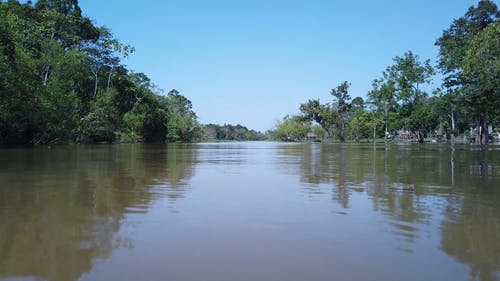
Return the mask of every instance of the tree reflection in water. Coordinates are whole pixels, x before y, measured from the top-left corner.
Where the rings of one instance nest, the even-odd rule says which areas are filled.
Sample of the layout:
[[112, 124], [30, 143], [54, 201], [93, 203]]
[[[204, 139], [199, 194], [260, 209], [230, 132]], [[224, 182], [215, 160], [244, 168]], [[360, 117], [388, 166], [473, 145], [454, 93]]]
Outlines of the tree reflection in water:
[[470, 265], [471, 278], [485, 281], [496, 280], [500, 267], [500, 199], [500, 171], [500, 151], [496, 146], [484, 151], [469, 146], [429, 145], [399, 145], [317, 144], [311, 144], [283, 144], [278, 148], [281, 159], [280, 167], [287, 167], [284, 172], [290, 174], [300, 174], [300, 179], [304, 184], [303, 192], [311, 197], [321, 196], [331, 190], [332, 198], [340, 207], [345, 209], [344, 214], [350, 209], [350, 198], [354, 192], [363, 193], [369, 196], [373, 204], [373, 209], [385, 216], [395, 238], [401, 242], [400, 250], [412, 253], [417, 241], [423, 236], [430, 236], [434, 228], [438, 228], [441, 234], [441, 250], [459, 262]]
[[0, 151], [0, 204], [0, 277], [33, 276], [47, 280], [77, 280], [83, 273], [91, 271], [95, 259], [107, 259], [117, 247], [133, 247], [133, 241], [119, 232], [122, 223], [133, 214], [146, 212], [152, 201], [167, 196], [173, 201], [184, 196], [187, 187], [186, 182], [193, 174], [193, 166], [196, 162], [196, 151], [187, 145], [168, 144], [170, 145], [130, 145], [66, 147], [23, 149], [8, 149]]

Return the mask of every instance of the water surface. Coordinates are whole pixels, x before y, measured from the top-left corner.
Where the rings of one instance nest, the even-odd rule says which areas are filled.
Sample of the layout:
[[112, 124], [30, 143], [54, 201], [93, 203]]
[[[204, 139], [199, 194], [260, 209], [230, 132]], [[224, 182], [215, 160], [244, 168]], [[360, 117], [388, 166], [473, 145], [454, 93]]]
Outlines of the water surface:
[[248, 143], [222, 143], [92, 146], [71, 146], [28, 148], [5, 148], [0, 151], [0, 280], [179, 280], [233, 281], [258, 280], [314, 281], [328, 280], [500, 280], [500, 150], [495, 146], [484, 152], [476, 147], [443, 145], [301, 144], [252, 142]]

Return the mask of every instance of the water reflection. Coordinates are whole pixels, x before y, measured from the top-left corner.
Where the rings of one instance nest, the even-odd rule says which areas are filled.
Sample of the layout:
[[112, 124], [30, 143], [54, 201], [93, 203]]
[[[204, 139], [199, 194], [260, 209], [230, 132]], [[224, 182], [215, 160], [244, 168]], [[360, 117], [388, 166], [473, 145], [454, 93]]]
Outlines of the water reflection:
[[246, 143], [209, 143], [203, 144], [91, 146], [0, 150], [0, 279], [31, 276], [48, 280], [155, 280], [364, 280], [496, 280], [500, 271], [500, 190], [500, 150], [480, 151], [467, 146], [427, 145], [397, 145]]
[[165, 194], [172, 200], [183, 197], [187, 189], [186, 181], [192, 176], [193, 166], [196, 162], [196, 150], [180, 145], [124, 145], [118, 146], [64, 147], [25, 149], [9, 149], [0, 151], [0, 277], [33, 276], [47, 280], [77, 280], [82, 274], [91, 270], [95, 259], [106, 259], [118, 247], [133, 247], [133, 241], [118, 232], [124, 220], [129, 219], [128, 223], [137, 223], [130, 219], [133, 215], [147, 212], [151, 202]]
[[441, 235], [441, 242], [442, 250], [460, 262], [470, 265], [470, 274], [471, 280], [478, 280], [489, 281], [498, 280], [498, 271], [500, 271], [500, 243], [498, 243], [500, 236], [500, 223], [499, 221], [500, 209], [497, 204], [492, 204], [499, 201], [498, 191], [497, 194], [490, 194], [493, 196], [492, 201], [479, 205], [475, 201], [479, 198], [464, 198], [458, 202], [451, 203], [450, 209], [454, 211], [448, 212], [446, 219], [442, 222]]
[[[280, 158], [278, 163], [281, 168], [288, 169], [287, 173], [292, 174], [297, 174], [293, 167], [298, 168], [301, 181], [308, 184], [303, 187], [303, 192], [311, 196], [332, 192], [334, 200], [338, 202], [343, 208], [349, 208], [349, 196], [353, 189], [347, 187], [352, 187], [356, 177], [349, 168], [351, 161], [353, 161], [350, 150], [345, 149], [345, 145], [327, 145], [313, 143], [309, 144], [284, 144], [278, 147], [278, 153], [286, 157]], [[325, 188], [324, 184], [330, 184], [334, 185], [333, 189], [329, 187]]]
[[287, 174], [299, 174], [303, 184], [303, 192], [311, 197], [322, 196], [330, 190], [333, 201], [346, 210], [338, 213], [347, 214], [353, 207], [350, 202], [353, 193], [364, 193], [370, 197], [375, 211], [384, 215], [390, 232], [400, 243], [399, 250], [413, 254], [420, 238], [431, 239], [436, 228], [440, 230], [441, 248], [446, 254], [460, 262], [470, 266], [471, 280], [497, 280], [500, 267], [500, 201], [500, 151], [495, 147], [485, 151], [465, 146], [431, 145], [409, 145], [405, 146], [385, 145], [311, 144], [285, 144], [278, 148], [281, 157], [279, 164], [280, 169]]
[[[470, 265], [470, 279], [488, 281], [498, 280], [500, 268], [500, 243], [498, 243], [500, 236], [500, 195], [498, 179], [499, 175], [498, 169], [499, 165], [497, 151], [483, 151], [477, 150], [465, 157], [462, 150], [457, 153], [455, 147], [451, 147], [451, 170], [452, 186], [458, 186], [464, 189], [464, 195], [455, 193], [447, 198], [445, 218], [441, 224], [441, 244], [442, 250], [460, 262]], [[456, 175], [455, 168], [456, 156], [462, 169], [457, 175], [462, 175], [459, 181], [455, 180]], [[471, 180], [465, 185], [461, 183], [469, 178], [463, 174], [470, 175]]]

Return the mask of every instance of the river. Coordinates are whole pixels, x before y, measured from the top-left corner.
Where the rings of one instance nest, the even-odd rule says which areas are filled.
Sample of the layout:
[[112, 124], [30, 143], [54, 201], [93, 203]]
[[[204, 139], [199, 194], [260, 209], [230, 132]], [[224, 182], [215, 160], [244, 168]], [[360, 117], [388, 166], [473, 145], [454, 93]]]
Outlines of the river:
[[485, 151], [470, 145], [423, 144], [398, 145], [247, 142], [186, 144], [65, 146], [0, 149], [0, 280], [51, 280], [55, 281], [90, 280], [259, 281], [372, 280], [455, 280], [500, 280], [500, 147], [491, 147]]

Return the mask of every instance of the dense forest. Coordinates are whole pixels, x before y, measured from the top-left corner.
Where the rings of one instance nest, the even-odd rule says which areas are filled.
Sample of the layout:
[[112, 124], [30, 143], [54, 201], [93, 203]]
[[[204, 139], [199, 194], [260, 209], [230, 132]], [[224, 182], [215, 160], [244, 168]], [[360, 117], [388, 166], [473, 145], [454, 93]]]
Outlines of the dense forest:
[[233, 141], [252, 140], [263, 140], [267, 138], [263, 133], [254, 130], [250, 130], [246, 127], [241, 125], [234, 125], [226, 124], [222, 126], [214, 124], [208, 124], [203, 126], [204, 132], [205, 133], [204, 138], [206, 140], [222, 140], [220, 141], [229, 140]]
[[10, 0], [0, 2], [0, 144], [45, 144], [67, 142], [87, 143], [125, 141], [191, 141], [199, 139], [203, 133], [190, 101], [174, 89], [164, 96], [145, 74], [132, 72], [121, 63], [121, 59], [134, 52], [134, 48], [115, 39], [109, 29], [93, 25], [91, 20], [83, 15], [77, 0], [40, 0], [33, 4], [30, 0], [25, 3]]
[[[435, 45], [439, 48], [438, 66], [433, 66], [430, 60], [423, 60], [411, 51], [395, 57], [392, 64], [383, 71], [381, 77], [372, 81], [372, 90], [368, 92], [366, 101], [360, 97], [352, 99], [349, 90], [350, 83], [346, 81], [331, 91], [332, 103], [323, 103], [318, 99], [312, 99], [300, 105], [300, 114], [295, 116], [286, 116], [270, 134], [276, 139], [284, 140], [323, 139], [335, 139], [339, 141], [373, 138], [412, 138], [416, 141], [423, 142], [425, 137], [446, 138], [452, 141], [459, 135], [485, 145], [492, 136], [492, 128], [500, 128], [500, 13], [496, 4], [491, 1], [479, 1], [477, 7], [471, 6], [464, 16], [454, 20], [436, 41]], [[438, 72], [443, 77], [440, 87], [429, 92], [422, 89], [429, 88], [429, 83]]]

